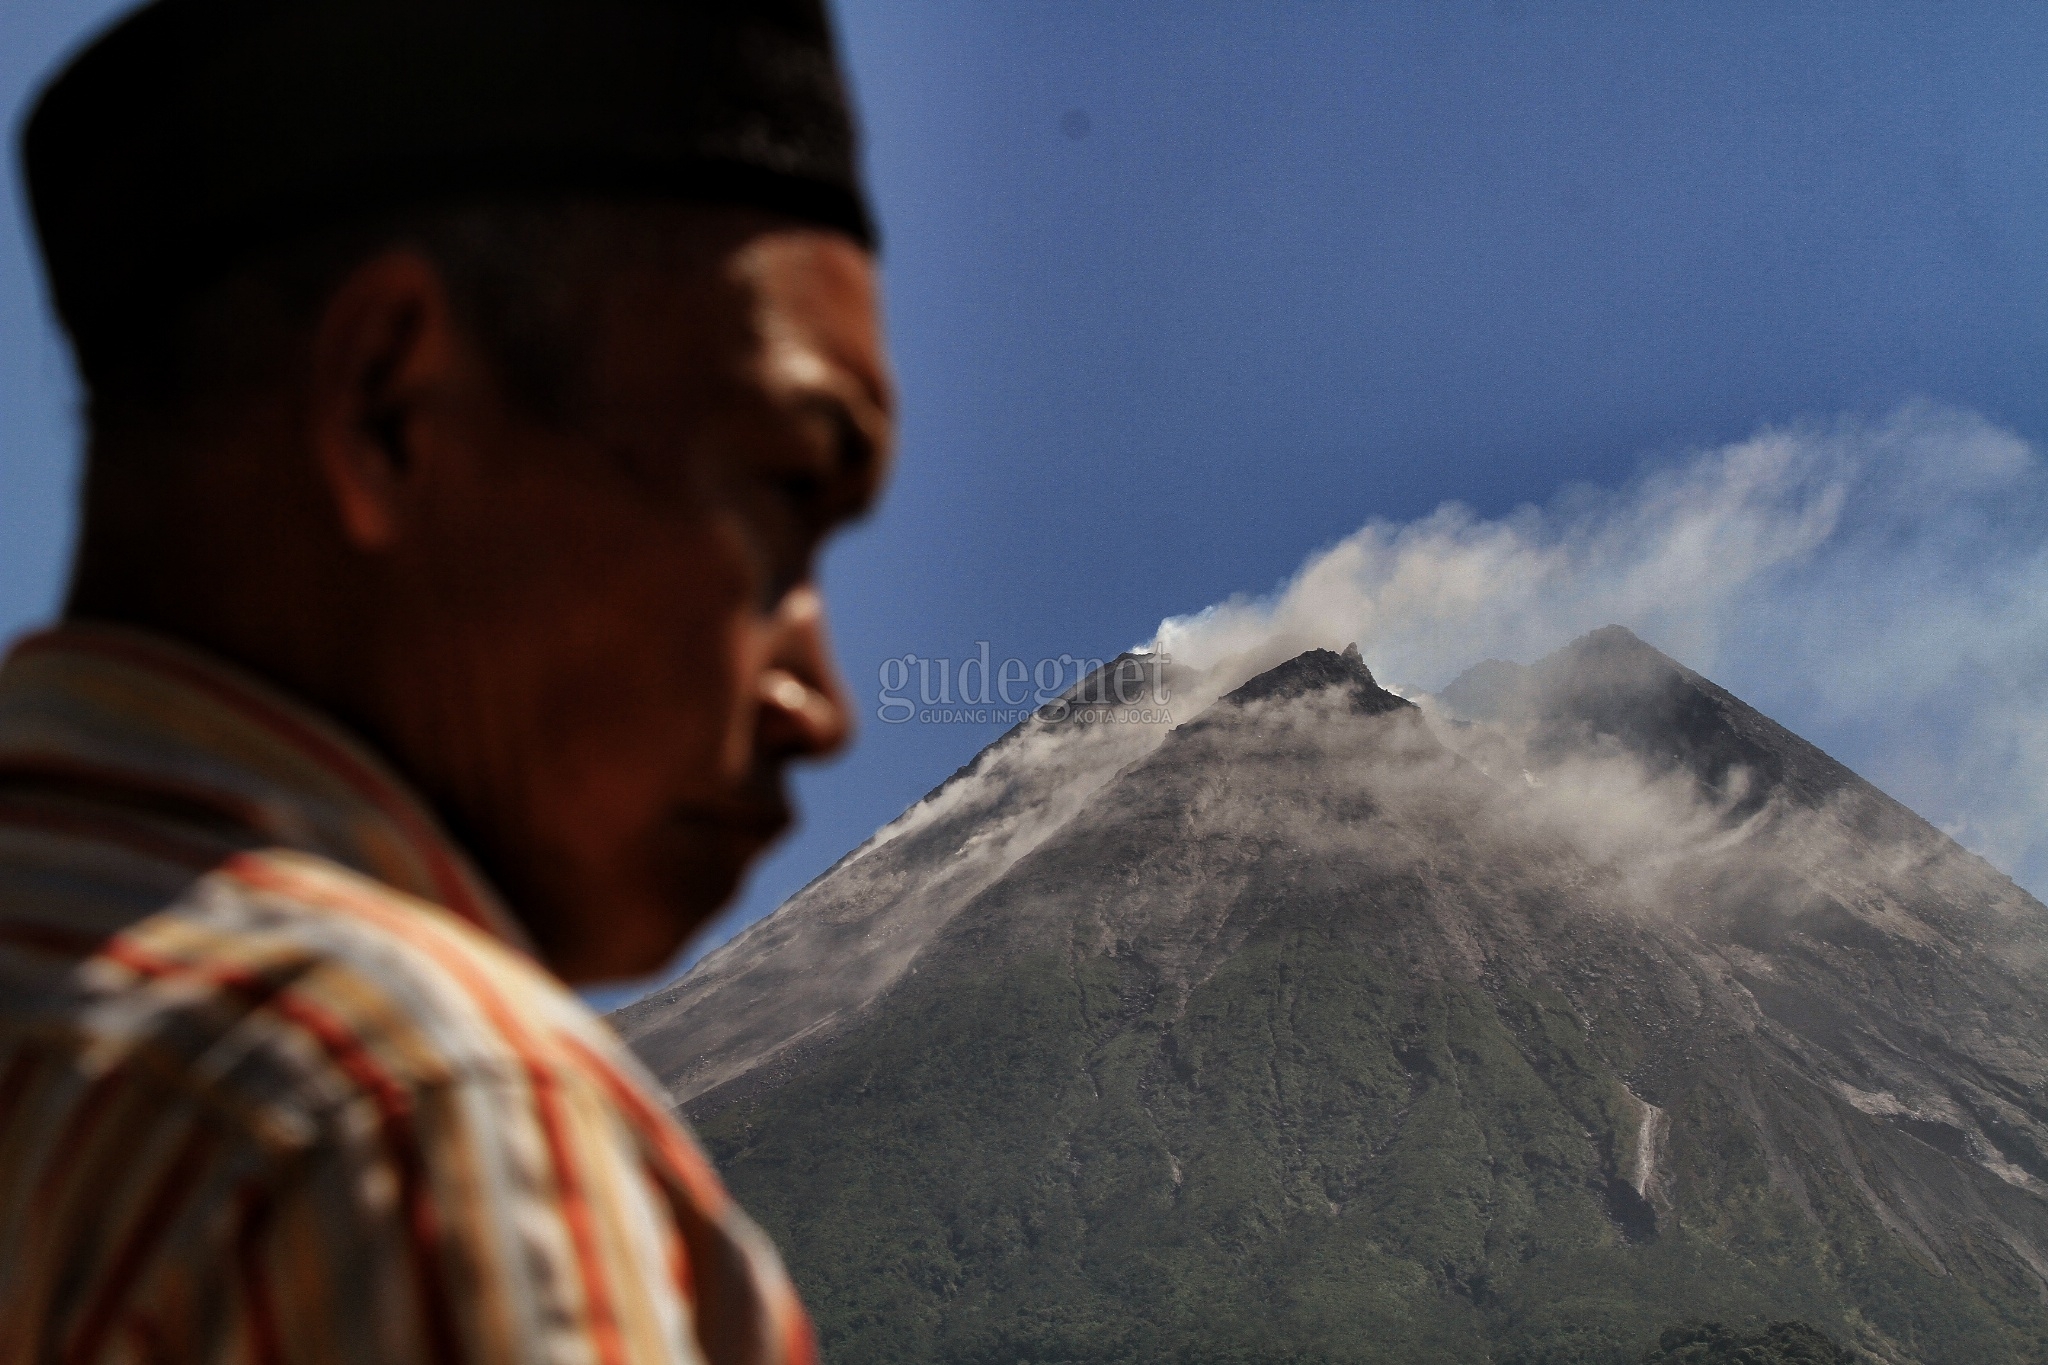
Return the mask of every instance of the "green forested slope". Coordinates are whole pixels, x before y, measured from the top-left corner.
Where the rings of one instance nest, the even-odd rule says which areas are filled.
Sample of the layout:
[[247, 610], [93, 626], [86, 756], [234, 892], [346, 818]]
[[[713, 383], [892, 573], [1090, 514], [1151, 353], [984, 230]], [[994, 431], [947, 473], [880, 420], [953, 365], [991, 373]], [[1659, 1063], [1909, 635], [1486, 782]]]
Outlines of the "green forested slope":
[[2039, 1296], [1994, 1254], [1977, 1282], [1932, 1272], [1896, 1244], [1853, 1194], [1854, 1171], [1833, 1172], [1841, 1188], [1808, 1190], [1818, 1222], [1774, 1189], [1737, 1097], [1708, 1086], [1685, 1096], [1669, 1156], [1681, 1198], [1667, 1211], [1650, 1210], [1616, 1174], [1634, 1152], [1636, 1109], [1561, 998], [1539, 989], [1404, 983], [1371, 951], [1333, 932], [1285, 930], [1246, 950], [1191, 995], [1177, 1021], [1148, 1010], [1144, 974], [1114, 960], [1026, 962], [974, 984], [913, 985], [859, 1047], [762, 1100], [718, 1113], [702, 1130], [737, 1194], [775, 1236], [820, 1320], [831, 1362], [1617, 1362], [1632, 1361], [1675, 1319], [1807, 1320], [1849, 1340], [1859, 1311], [1888, 1339], [1926, 1345], [1930, 1361], [2048, 1360]]

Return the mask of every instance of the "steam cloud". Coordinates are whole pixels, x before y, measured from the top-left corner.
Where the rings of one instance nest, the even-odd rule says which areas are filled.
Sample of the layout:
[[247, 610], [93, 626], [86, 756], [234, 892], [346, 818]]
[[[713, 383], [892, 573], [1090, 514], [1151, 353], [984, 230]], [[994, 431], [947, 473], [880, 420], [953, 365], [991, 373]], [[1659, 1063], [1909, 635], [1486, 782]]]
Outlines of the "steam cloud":
[[2048, 887], [2048, 467], [2027, 443], [1976, 414], [1917, 403], [1876, 422], [1852, 418], [1769, 428], [1746, 440], [1648, 469], [1623, 489], [1570, 488], [1550, 504], [1490, 520], [1454, 503], [1410, 524], [1376, 521], [1313, 557], [1272, 597], [1234, 600], [1161, 623], [1155, 644], [1220, 691], [1307, 648], [1357, 641], [1381, 681], [1410, 692], [1434, 690], [1486, 657], [1527, 662], [1598, 626], [1618, 622], [1812, 739], [2040, 894]]

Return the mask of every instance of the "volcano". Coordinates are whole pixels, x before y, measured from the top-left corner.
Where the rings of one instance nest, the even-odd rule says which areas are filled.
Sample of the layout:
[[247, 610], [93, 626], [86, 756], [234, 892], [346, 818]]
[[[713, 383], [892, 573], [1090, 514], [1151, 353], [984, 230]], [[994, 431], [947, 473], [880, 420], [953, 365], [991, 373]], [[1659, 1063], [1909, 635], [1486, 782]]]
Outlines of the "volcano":
[[[1066, 702], [1011, 733], [769, 917], [615, 1020], [695, 1123], [735, 1191], [783, 1248], [834, 1362], [1630, 1362], [1674, 1322], [1803, 1320], [1881, 1362], [2048, 1361], [2048, 908], [1837, 761], [1620, 628], [1606, 628], [1529, 667], [1490, 661], [1418, 705], [1381, 688], [1357, 652], [1308, 651], [1190, 714], [1148, 723]], [[1111, 666], [1153, 669], [1163, 696], [1172, 668], [1141, 656]]]

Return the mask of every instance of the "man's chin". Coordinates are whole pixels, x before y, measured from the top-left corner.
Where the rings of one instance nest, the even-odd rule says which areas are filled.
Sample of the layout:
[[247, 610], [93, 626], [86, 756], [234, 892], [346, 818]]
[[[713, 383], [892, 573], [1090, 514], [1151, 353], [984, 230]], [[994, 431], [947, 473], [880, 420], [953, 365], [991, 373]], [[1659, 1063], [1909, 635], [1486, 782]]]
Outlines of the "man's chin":
[[[574, 984], [642, 980], [674, 969], [684, 948], [733, 900], [744, 881], [752, 859], [739, 856], [712, 857], [701, 854], [666, 861], [658, 880], [633, 898], [639, 908], [614, 915], [601, 960], [575, 964], [564, 976]], [[570, 964], [557, 964], [558, 972]]]
[[542, 957], [559, 976], [574, 985], [641, 979], [671, 968], [686, 945], [735, 898], [751, 868], [779, 836], [787, 820], [719, 820], [676, 818], [666, 823], [619, 864], [573, 882], [554, 900], [530, 890], [521, 896], [522, 882], [508, 876], [501, 879], [513, 903], [557, 907], [557, 913], [529, 923]]
[[675, 842], [664, 859], [663, 898], [678, 937], [678, 947], [735, 899], [752, 868], [780, 836], [786, 821], [743, 828], [697, 826]]

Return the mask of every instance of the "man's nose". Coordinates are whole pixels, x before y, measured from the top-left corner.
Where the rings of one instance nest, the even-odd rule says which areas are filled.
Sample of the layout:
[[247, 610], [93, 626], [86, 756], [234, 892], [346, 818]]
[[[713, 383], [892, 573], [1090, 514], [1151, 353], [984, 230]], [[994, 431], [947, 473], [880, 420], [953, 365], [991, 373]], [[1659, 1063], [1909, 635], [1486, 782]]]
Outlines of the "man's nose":
[[827, 634], [823, 599], [808, 585], [792, 591], [777, 608], [773, 625], [775, 642], [759, 685], [761, 739], [766, 747], [793, 756], [823, 756], [842, 748], [852, 736], [853, 710], [832, 656]]

